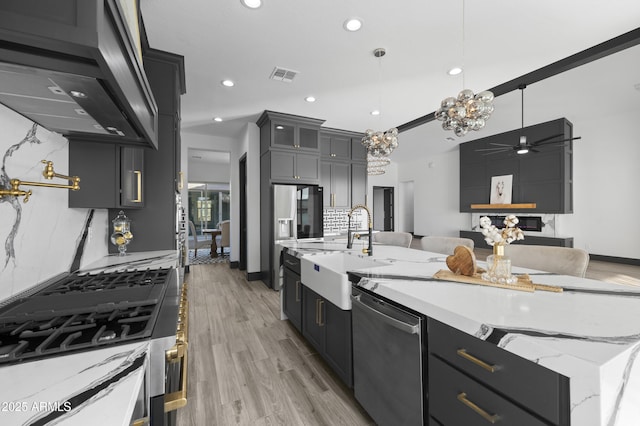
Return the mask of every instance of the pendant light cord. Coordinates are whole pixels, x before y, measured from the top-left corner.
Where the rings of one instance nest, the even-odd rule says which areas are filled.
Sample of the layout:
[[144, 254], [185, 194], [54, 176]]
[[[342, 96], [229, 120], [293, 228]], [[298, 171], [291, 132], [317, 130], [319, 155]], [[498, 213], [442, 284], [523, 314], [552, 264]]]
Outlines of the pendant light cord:
[[462, 74], [462, 78], [463, 82], [462, 89], [466, 89], [465, 76], [466, 72], [465, 59], [465, 0], [462, 0], [462, 32], [461, 30], [462, 38], [462, 64], [461, 66], [463, 71]]

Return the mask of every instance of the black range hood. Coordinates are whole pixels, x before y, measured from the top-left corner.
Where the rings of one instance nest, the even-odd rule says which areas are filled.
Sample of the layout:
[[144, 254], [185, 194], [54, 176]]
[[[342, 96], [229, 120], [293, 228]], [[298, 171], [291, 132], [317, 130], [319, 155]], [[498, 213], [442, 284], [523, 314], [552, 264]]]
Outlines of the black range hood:
[[29, 0], [0, 1], [0, 102], [49, 130], [60, 133], [71, 140], [114, 143], [142, 146], [157, 149], [158, 108], [143, 68], [139, 7], [137, 2], [124, 2], [117, 0], [60, 0], [52, 3]]

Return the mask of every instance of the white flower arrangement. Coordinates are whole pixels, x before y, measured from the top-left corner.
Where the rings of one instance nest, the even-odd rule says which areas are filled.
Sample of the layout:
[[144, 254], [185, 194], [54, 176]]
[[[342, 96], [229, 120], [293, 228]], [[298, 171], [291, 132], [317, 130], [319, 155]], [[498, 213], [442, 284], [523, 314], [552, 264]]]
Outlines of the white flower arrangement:
[[524, 234], [522, 230], [516, 226], [519, 222], [518, 218], [514, 215], [507, 215], [504, 220], [505, 227], [503, 229], [499, 229], [494, 225], [492, 225], [491, 219], [485, 216], [480, 218], [479, 224], [482, 229], [482, 233], [485, 238], [485, 240], [490, 246], [494, 246], [496, 244], [509, 244], [516, 240], [524, 240]]

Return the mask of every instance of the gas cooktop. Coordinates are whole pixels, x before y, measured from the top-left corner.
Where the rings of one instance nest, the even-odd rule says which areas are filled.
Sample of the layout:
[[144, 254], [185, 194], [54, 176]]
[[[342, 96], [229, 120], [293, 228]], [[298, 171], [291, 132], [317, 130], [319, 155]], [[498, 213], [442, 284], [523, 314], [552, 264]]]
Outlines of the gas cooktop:
[[15, 362], [80, 350], [84, 350], [146, 338], [151, 336], [167, 287], [171, 269], [106, 273], [94, 275], [75, 273], [65, 277], [30, 296], [15, 300], [0, 309], [0, 364]]

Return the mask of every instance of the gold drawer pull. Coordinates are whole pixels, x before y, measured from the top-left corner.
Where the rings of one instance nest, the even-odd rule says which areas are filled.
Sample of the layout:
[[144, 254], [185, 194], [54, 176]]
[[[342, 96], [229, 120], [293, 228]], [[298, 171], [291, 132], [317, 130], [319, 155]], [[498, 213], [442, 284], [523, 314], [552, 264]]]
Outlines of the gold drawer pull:
[[183, 350], [178, 352], [183, 352], [179, 358], [182, 364], [181, 369], [180, 388], [179, 390], [165, 395], [164, 400], [164, 412], [170, 412], [186, 406], [187, 402], [187, 378], [188, 374], [187, 357], [187, 343], [178, 343], [177, 346], [183, 346]]
[[458, 349], [457, 352], [458, 355], [488, 371], [494, 373], [498, 368], [498, 366], [489, 364], [483, 361], [468, 353], [467, 353], [466, 349]]
[[463, 392], [457, 395], [457, 399], [465, 405], [481, 416], [490, 423], [494, 424], [501, 418], [496, 414], [491, 415], [487, 412], [471, 401], [467, 397], [466, 393]]
[[142, 172], [140, 171], [134, 171], [132, 172], [136, 175], [137, 187], [137, 198], [131, 201], [135, 202], [139, 202], [138, 203], [142, 202]]

